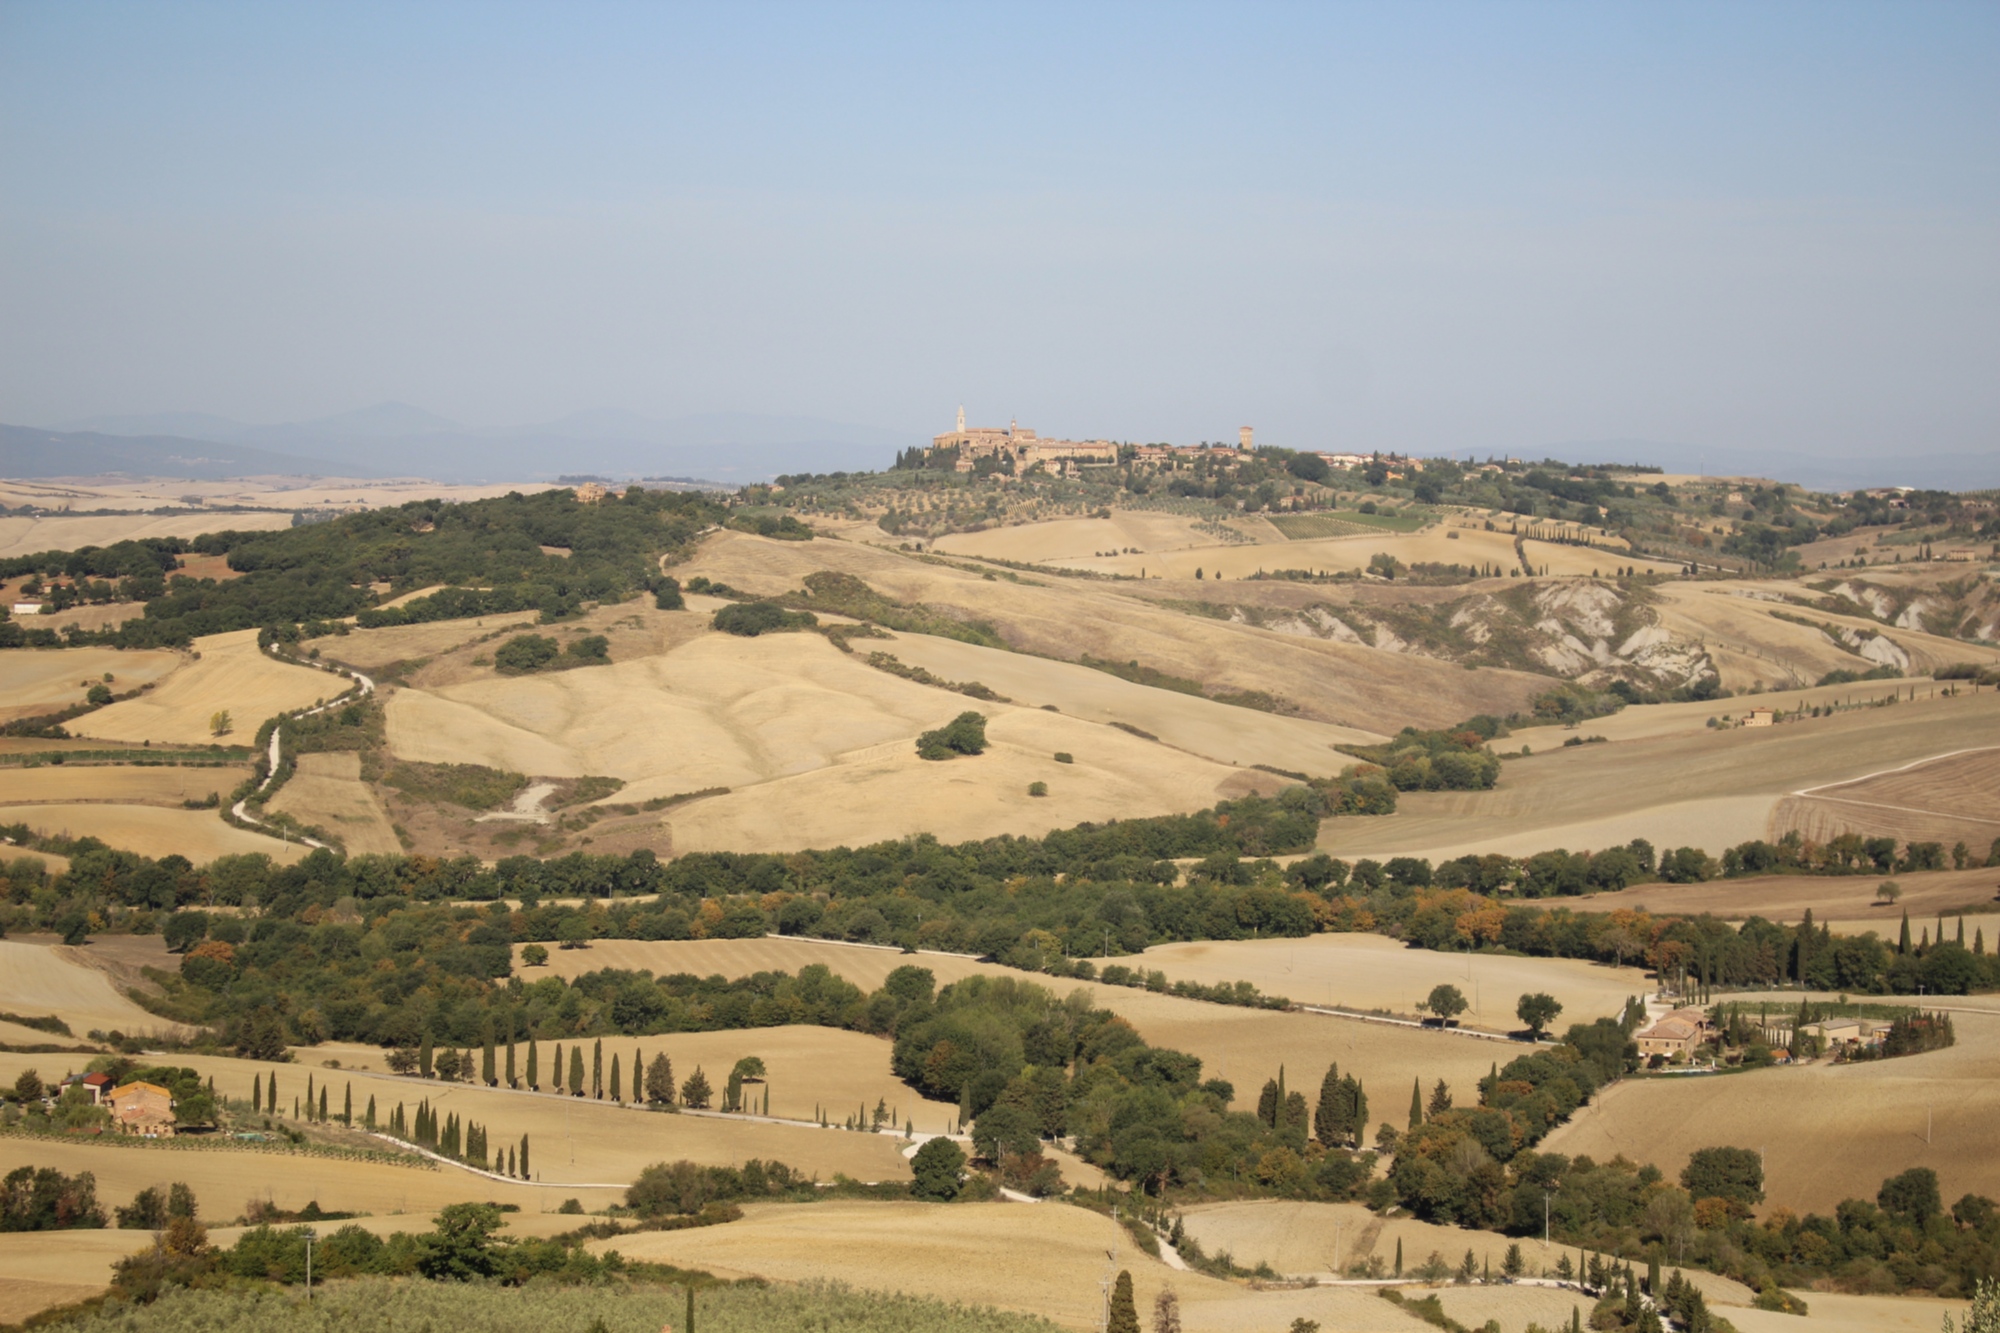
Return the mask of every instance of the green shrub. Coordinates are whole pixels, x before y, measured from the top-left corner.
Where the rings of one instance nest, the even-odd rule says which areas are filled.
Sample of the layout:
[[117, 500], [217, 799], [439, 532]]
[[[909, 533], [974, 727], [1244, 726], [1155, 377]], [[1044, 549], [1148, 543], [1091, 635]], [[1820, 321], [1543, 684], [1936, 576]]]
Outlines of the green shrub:
[[918, 739], [917, 750], [919, 757], [928, 760], [947, 760], [961, 755], [972, 756], [982, 753], [986, 746], [985, 717], [978, 712], [967, 710], [944, 727], [922, 733]]
[[1032, 797], [1045, 797], [1048, 793], [1048, 786], [1046, 782], [1036, 780], [1027, 787], [1027, 794]]
[[789, 612], [777, 603], [768, 601], [752, 601], [733, 604], [716, 611], [712, 626], [719, 631], [749, 637], [770, 633], [814, 628], [818, 622], [811, 612]]
[[494, 654], [495, 667], [503, 673], [512, 675], [529, 673], [542, 669], [558, 656], [560, 649], [556, 640], [550, 637], [530, 634], [515, 637], [500, 647]]

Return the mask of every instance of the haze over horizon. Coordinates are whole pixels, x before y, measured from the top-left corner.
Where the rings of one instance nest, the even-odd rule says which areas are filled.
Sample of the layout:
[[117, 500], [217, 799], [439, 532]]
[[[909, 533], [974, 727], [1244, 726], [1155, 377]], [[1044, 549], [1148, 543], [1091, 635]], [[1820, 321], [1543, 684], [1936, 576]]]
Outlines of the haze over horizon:
[[1243, 423], [1274, 444], [1461, 454], [1627, 445], [1706, 461], [1992, 455], [2000, 421], [2000, 89], [2000, 10], [1974, 6], [1330, 7], [697, 8], [58, 6], [12, 3], [0, 20], [0, 421], [54, 428], [187, 413], [270, 426], [404, 403], [478, 436], [594, 417], [600, 430], [739, 413], [859, 428], [869, 450], [943, 430], [961, 402], [974, 422], [1125, 439], [1231, 439]]

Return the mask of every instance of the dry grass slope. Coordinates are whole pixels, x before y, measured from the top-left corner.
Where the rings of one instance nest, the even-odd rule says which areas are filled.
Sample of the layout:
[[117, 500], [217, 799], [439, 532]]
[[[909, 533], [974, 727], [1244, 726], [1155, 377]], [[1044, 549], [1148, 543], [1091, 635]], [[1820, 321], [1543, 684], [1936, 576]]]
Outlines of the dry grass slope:
[[239, 744], [252, 735], [264, 719], [283, 711], [303, 707], [343, 691], [343, 681], [328, 674], [277, 662], [257, 648], [257, 630], [247, 630], [200, 638], [194, 643], [201, 660], [189, 662], [141, 697], [107, 706], [68, 725], [74, 735], [117, 741], [204, 745], [215, 739], [209, 727], [213, 713], [229, 710], [236, 732], [226, 739]]

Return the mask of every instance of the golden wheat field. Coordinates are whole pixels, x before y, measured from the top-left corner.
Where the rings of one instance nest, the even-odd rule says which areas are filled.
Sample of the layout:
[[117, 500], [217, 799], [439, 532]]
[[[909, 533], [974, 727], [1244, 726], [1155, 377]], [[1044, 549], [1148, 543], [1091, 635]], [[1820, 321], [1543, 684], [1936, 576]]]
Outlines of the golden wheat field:
[[539, 614], [531, 611], [490, 615], [469, 620], [441, 620], [411, 625], [354, 630], [345, 635], [321, 637], [308, 641], [328, 658], [367, 672], [393, 664], [427, 659], [491, 639], [504, 630], [534, 624]]
[[[1286, 779], [1155, 742], [1086, 719], [1006, 704], [985, 703], [878, 671], [817, 635], [789, 634], [746, 639], [707, 630], [705, 617], [648, 613], [614, 618], [613, 666], [524, 678], [505, 678], [458, 656], [423, 669], [386, 704], [389, 747], [400, 759], [471, 763], [555, 778], [595, 774], [620, 778], [628, 785], [611, 799], [624, 804], [725, 786], [730, 792], [598, 831], [686, 850], [780, 850], [871, 841], [929, 831], [948, 839], [1039, 833], [1085, 820], [1201, 809], [1225, 797], [1279, 788]], [[917, 759], [914, 738], [972, 706], [990, 717], [988, 752], [974, 759], [938, 764]], [[1293, 759], [1312, 742], [1283, 743], [1262, 715], [1262, 752]], [[1221, 709], [1203, 700], [1184, 699], [1183, 712]], [[1027, 794], [1035, 781], [1049, 785], [1047, 798]], [[1075, 764], [1056, 765], [1058, 751], [1076, 754]], [[309, 798], [295, 797], [291, 808], [305, 816]]]
[[52, 550], [73, 550], [86, 545], [108, 545], [119, 541], [171, 537], [190, 538], [225, 528], [242, 531], [271, 531], [290, 527], [292, 515], [283, 512], [212, 514], [198, 512], [168, 515], [125, 514], [0, 517], [0, 558], [10, 558]]
[[1614, 968], [1575, 960], [1469, 955], [1459, 958], [1411, 948], [1376, 934], [1330, 934], [1294, 940], [1204, 941], [1153, 946], [1142, 954], [1139, 965], [1165, 972], [1169, 978], [1210, 984], [1248, 981], [1267, 994], [1282, 995], [1301, 1003], [1413, 1012], [1416, 1001], [1442, 981], [1455, 981], [1475, 1007], [1461, 1018], [1460, 1025], [1508, 1032], [1520, 1026], [1513, 1010], [1521, 993], [1548, 992], [1564, 1006], [1563, 1022], [1583, 1022], [1620, 1013], [1627, 998], [1646, 992], [1648, 975], [1639, 968]]
[[2000, 743], [1902, 765], [1855, 779], [1806, 787], [1785, 800], [1773, 814], [1775, 832], [1795, 831], [1814, 841], [1827, 841], [1846, 832], [1895, 837], [1900, 841], [1939, 841], [1948, 847], [1959, 841], [1983, 852], [2000, 834]]
[[1945, 1050], [1858, 1065], [1813, 1064], [1722, 1076], [1623, 1081], [1545, 1140], [1545, 1150], [1607, 1158], [1619, 1153], [1676, 1176], [1696, 1148], [1721, 1144], [1763, 1151], [1768, 1205], [1829, 1214], [1844, 1197], [1873, 1198], [1883, 1179], [1915, 1165], [1936, 1169], [1945, 1198], [1954, 1200], [1965, 1193], [2000, 1194], [2000, 1127], [1991, 1113], [1991, 1091], [2000, 1072], [2000, 1015], [1965, 1011], [1954, 1014], [1959, 1044]]
[[[233, 1058], [178, 1054], [168, 1058], [215, 1080], [218, 1094], [248, 1101], [253, 1075], [277, 1073], [280, 1107], [304, 1097], [308, 1075], [328, 1090], [329, 1110], [337, 1115], [350, 1086], [358, 1121], [372, 1095], [376, 1100], [380, 1124], [400, 1102], [412, 1113], [420, 1100], [488, 1127], [493, 1145], [502, 1149], [528, 1135], [536, 1182], [491, 1182], [453, 1166], [441, 1167], [442, 1177], [457, 1178], [427, 1207], [499, 1188], [518, 1191], [503, 1197], [526, 1200], [553, 1193], [552, 1207], [570, 1193], [591, 1189], [584, 1202], [608, 1202], [652, 1162], [685, 1159], [706, 1165], [735, 1164], [752, 1157], [780, 1161], [826, 1180], [838, 1173], [865, 1180], [906, 1180], [910, 1171], [894, 1136], [725, 1117], [652, 1112], [603, 1100], [416, 1079], [360, 1070], [330, 1070], [307, 1063], [266, 1067]], [[323, 1177], [287, 1172], [272, 1183], [282, 1191], [318, 1190], [323, 1207], [341, 1206], [345, 1165], [335, 1161]], [[84, 1057], [0, 1053], [0, 1073], [10, 1084], [22, 1068], [34, 1067], [49, 1079]], [[380, 1192], [368, 1194], [370, 1211], [398, 1210]], [[400, 1174], [382, 1179], [394, 1184], [409, 1176], [437, 1174], [383, 1166]], [[542, 1043], [544, 1089], [554, 1043]], [[728, 1070], [707, 1070], [718, 1093]], [[673, 1056], [675, 1044], [663, 1039], [652, 1046]], [[625, 1038], [618, 1042], [621, 1064], [631, 1057]], [[886, 1043], [875, 1065], [886, 1075]], [[287, 1194], [295, 1208], [311, 1195]], [[674, 1058], [678, 1078], [693, 1072]], [[227, 1163], [237, 1155], [217, 1153]], [[741, 1054], [759, 1053], [747, 1044]]]
[[1424, 1327], [1365, 1290], [1329, 1288], [1258, 1292], [1191, 1272], [1178, 1272], [1140, 1251], [1114, 1222], [1090, 1211], [1061, 1203], [926, 1204], [830, 1202], [806, 1205], [751, 1205], [742, 1221], [723, 1227], [649, 1234], [593, 1243], [593, 1249], [615, 1248], [629, 1258], [668, 1262], [732, 1276], [756, 1275], [783, 1282], [837, 1276], [858, 1286], [918, 1293], [1032, 1312], [1077, 1329], [1097, 1328], [1103, 1302], [1101, 1282], [1122, 1268], [1132, 1273], [1136, 1304], [1148, 1313], [1160, 1288], [1171, 1285], [1181, 1299], [1184, 1327], [1191, 1333], [1239, 1333], [1287, 1327], [1294, 1318], [1311, 1317], [1329, 1329], [1413, 1332]]
[[1783, 798], [1802, 787], [1856, 777], [1974, 745], [2000, 742], [2000, 692], [1866, 709], [1766, 728], [1734, 728], [1564, 748], [1559, 729], [1528, 729], [1516, 734], [1536, 752], [1529, 758], [1506, 761], [1499, 786], [1489, 792], [1405, 793], [1394, 816], [1330, 820], [1322, 826], [1321, 848], [1345, 857], [1421, 854], [1439, 858], [1490, 851], [1518, 855], [1556, 847], [1596, 849], [1644, 836], [1660, 848], [1695, 845], [1717, 855], [1729, 844], [1769, 836], [1771, 816]]
[[1547, 688], [1544, 678], [1501, 670], [1470, 672], [1441, 661], [1399, 656], [1387, 671], [1380, 653], [1367, 647], [1279, 634], [1167, 608], [1148, 599], [1175, 595], [1171, 584], [1138, 585], [1029, 575], [993, 577], [879, 548], [844, 541], [778, 542], [727, 531], [708, 538], [683, 569], [688, 575], [701, 574], [761, 595], [798, 589], [805, 575], [821, 568], [851, 574], [899, 601], [929, 605], [962, 618], [987, 622], [1017, 651], [1075, 661], [1086, 655], [1113, 661], [1137, 660], [1146, 666], [1202, 683], [1210, 692], [1262, 690], [1288, 702], [1300, 715], [1382, 735], [1407, 724], [1442, 726], [1482, 711], [1504, 716]]
[[[77, 949], [0, 939], [0, 1009], [31, 1016], [52, 1015], [63, 1018], [79, 1036], [91, 1029], [120, 1030], [135, 1034], [167, 1029], [173, 1025], [151, 1014], [120, 993], [105, 972], [76, 960]], [[49, 1040], [45, 1033], [36, 1040]]]
[[1388, 738], [1372, 732], [1294, 717], [1284, 717], [1133, 683], [1094, 668], [993, 649], [934, 636], [903, 634], [881, 647], [902, 661], [952, 681], [977, 681], [1027, 707], [1058, 709], [1065, 715], [1102, 723], [1123, 723], [1151, 732], [1167, 745], [1224, 763], [1271, 766], [1318, 776], [1336, 771], [1350, 761], [1333, 748], [1344, 743], [1373, 744]]
[[142, 697], [108, 705], [67, 725], [74, 735], [117, 741], [204, 745], [215, 739], [210, 720], [217, 711], [228, 710], [234, 730], [225, 740], [239, 744], [252, 737], [261, 721], [281, 711], [309, 706], [319, 699], [339, 695], [347, 685], [344, 678], [277, 662], [258, 649], [256, 629], [203, 637], [194, 642], [200, 660], [190, 660]]
[[30, 768], [14, 767], [0, 768], [0, 801], [10, 805], [83, 803], [158, 804], [179, 808], [186, 800], [203, 800], [211, 793], [229, 793], [252, 772], [247, 766], [183, 767], [175, 766], [65, 765]]
[[164, 678], [183, 664], [184, 655], [168, 649], [130, 650], [88, 647], [71, 649], [21, 650], [0, 654], [0, 720], [58, 710], [82, 702], [89, 687], [111, 674], [110, 688], [121, 694]]
[[263, 853], [287, 865], [301, 858], [309, 848], [224, 823], [215, 810], [167, 809], [159, 806], [103, 803], [0, 805], [0, 824], [24, 823], [40, 834], [97, 838], [111, 846], [156, 858], [177, 853], [200, 865], [224, 855]]
[[[708, 975], [744, 975], [757, 970], [791, 970], [818, 961], [865, 990], [874, 989], [897, 965], [912, 964], [931, 969], [940, 986], [968, 975], [1004, 976], [1044, 986], [1059, 996], [1081, 988], [1100, 1006], [1125, 1017], [1150, 1042], [1201, 1057], [1205, 1076], [1228, 1079], [1236, 1088], [1238, 1105], [1247, 1105], [1263, 1082], [1285, 1071], [1289, 1087], [1313, 1093], [1330, 1063], [1362, 1079], [1370, 1092], [1373, 1119], [1401, 1122], [1411, 1082], [1444, 1079], [1455, 1088], [1469, 1089], [1496, 1063], [1504, 1063], [1525, 1049], [1522, 1045], [1345, 1018], [1224, 1006], [1125, 987], [1052, 979], [949, 955], [917, 954], [791, 939], [738, 941], [598, 941], [589, 951], [552, 952], [550, 967], [570, 976], [605, 966]], [[1405, 961], [1380, 965], [1400, 969], [1396, 980], [1370, 982], [1405, 1009], [1437, 984], [1449, 982], [1486, 1003], [1494, 1027], [1509, 1027], [1521, 977], [1533, 978], [1537, 990], [1562, 986], [1568, 974], [1559, 968], [1540, 974], [1536, 962], [1521, 959], [1497, 1002], [1489, 1000], [1480, 972], [1491, 960], [1465, 957], [1411, 952]], [[1327, 937], [1330, 954], [1352, 939], [1357, 950], [1374, 950], [1370, 937]], [[1151, 953], [1122, 961], [1150, 966]], [[1628, 990], [1611, 981], [1620, 1002]], [[1607, 978], [1625, 975], [1602, 968]]]
[[360, 779], [360, 755], [354, 752], [310, 753], [298, 757], [295, 773], [268, 803], [269, 810], [293, 815], [305, 823], [318, 825], [334, 835], [349, 855], [372, 854], [398, 854], [403, 850], [386, 811], [372, 789]]
[[[2000, 869], [1976, 869], [1881, 876], [1763, 876], [1678, 885], [1657, 883], [1573, 899], [1526, 900], [1529, 906], [1562, 906], [1577, 911], [1610, 911], [1630, 908], [1689, 915], [1705, 913], [1736, 921], [1754, 915], [1781, 922], [1796, 922], [1809, 909], [1816, 920], [1847, 924], [1855, 934], [1871, 928], [1888, 939], [1896, 935], [1903, 912], [1909, 912], [1913, 933], [1940, 915], [1953, 922], [1961, 910], [2000, 901]], [[1877, 886], [1891, 877], [1903, 892], [1894, 904], [1881, 900]]]

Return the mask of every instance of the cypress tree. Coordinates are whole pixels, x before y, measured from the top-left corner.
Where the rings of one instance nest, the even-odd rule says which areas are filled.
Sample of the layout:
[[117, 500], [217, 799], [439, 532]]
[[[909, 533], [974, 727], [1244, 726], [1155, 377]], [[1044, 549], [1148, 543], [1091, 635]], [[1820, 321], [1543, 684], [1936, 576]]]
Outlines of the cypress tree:
[[351, 1080], [344, 1085], [344, 1096], [342, 1118], [342, 1124], [351, 1128], [353, 1121], [353, 1104]]
[[1911, 940], [1907, 907], [1902, 914], [1897, 951], [1898, 955], [1908, 955], [1911, 951]]
[[583, 1096], [585, 1092], [583, 1059], [580, 1045], [572, 1043], [570, 1053], [569, 1076], [569, 1091], [572, 1096]]
[[552, 1077], [556, 1093], [560, 1095], [564, 1092], [564, 1069], [562, 1044], [557, 1041], [552, 1064]]
[[371, 1132], [375, 1131], [377, 1127], [377, 1117], [375, 1097], [371, 1093], [364, 1114], [364, 1124], [366, 1129]]
[[511, 1178], [515, 1176], [515, 1151], [513, 1146], [509, 1145], [506, 1150], [504, 1174]]
[[1271, 1079], [1261, 1088], [1256, 1112], [1259, 1120], [1267, 1126], [1276, 1127], [1282, 1108], [1282, 1096], [1278, 1080]]
[[322, 1085], [319, 1092], [319, 1100], [317, 1110], [317, 1121], [324, 1124], [328, 1118], [328, 1092], [326, 1086]]
[[314, 1095], [314, 1076], [309, 1072], [305, 1096], [305, 1106], [306, 1118], [309, 1122], [313, 1117]]
[[622, 1104], [623, 1100], [620, 1073], [620, 1067], [619, 1056], [614, 1052], [611, 1058], [608, 1092], [611, 1100]]
[[686, 1333], [695, 1333], [695, 1299], [693, 1287], [690, 1285], [686, 1290], [686, 1298], [685, 1321]]
[[300, 1119], [299, 1106], [299, 1100], [295, 1095], [293, 1099], [292, 1118], [296, 1120]]
[[506, 1085], [511, 1088], [517, 1087], [515, 1039], [513, 1025], [510, 1020], [509, 1036], [505, 1046], [504, 1071]]
[[497, 1085], [495, 1042], [492, 1022], [490, 1016], [483, 1025], [483, 1050], [481, 1066], [481, 1078], [483, 1083], [489, 1087]]
[[276, 1117], [280, 1112], [279, 1094], [276, 1071], [272, 1070], [268, 1075], [265, 1112]]
[[1413, 1080], [1413, 1089], [1408, 1122], [1408, 1128], [1413, 1130], [1423, 1124], [1423, 1104], [1421, 1088], [1421, 1078]]
[[432, 1078], [433, 1068], [433, 1041], [430, 1033], [426, 1029], [419, 1048], [419, 1068], [420, 1076], [426, 1079]]
[[1965, 944], [1965, 939], [1963, 927], [1963, 915], [1958, 916], [1956, 938], [1957, 945], [1963, 948]]
[[1658, 1257], [1655, 1253], [1649, 1260], [1645, 1290], [1647, 1294], [1653, 1297], [1657, 1300], [1661, 1294], [1660, 1275], [1660, 1266]]
[[526, 1069], [526, 1082], [531, 1089], [539, 1090], [538, 1057], [537, 1044], [531, 1037], [527, 1046]]
[[1336, 1062], [1331, 1065], [1323, 1078], [1313, 1124], [1313, 1133], [1316, 1140], [1324, 1146], [1331, 1148], [1344, 1141], [1350, 1129], [1346, 1119], [1343, 1092]]
[[253, 1113], [261, 1112], [263, 1108], [262, 1089], [262, 1076], [260, 1072], [253, 1072]]
[[1402, 1240], [1399, 1235], [1396, 1244], [1393, 1275], [1399, 1278], [1402, 1274], [1403, 1268], [1403, 1251]]
[[635, 1045], [632, 1062], [629, 1066], [631, 1082], [630, 1091], [630, 1100], [635, 1105], [643, 1102], [645, 1097], [642, 1081], [645, 1068], [642, 1051]]
[[595, 1039], [593, 1046], [591, 1077], [591, 1096], [595, 1099], [602, 1099], [604, 1095], [603, 1076], [604, 1072], [602, 1039]]
[[1132, 1280], [1129, 1270], [1120, 1270], [1111, 1297], [1106, 1333], [1141, 1333], [1134, 1297]]
[[519, 1150], [519, 1164], [520, 1178], [524, 1180], [532, 1179], [530, 1168], [529, 1147], [529, 1140], [528, 1135], [524, 1134], [521, 1139]]

